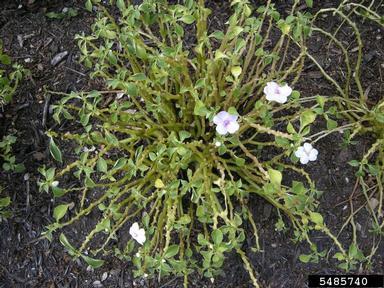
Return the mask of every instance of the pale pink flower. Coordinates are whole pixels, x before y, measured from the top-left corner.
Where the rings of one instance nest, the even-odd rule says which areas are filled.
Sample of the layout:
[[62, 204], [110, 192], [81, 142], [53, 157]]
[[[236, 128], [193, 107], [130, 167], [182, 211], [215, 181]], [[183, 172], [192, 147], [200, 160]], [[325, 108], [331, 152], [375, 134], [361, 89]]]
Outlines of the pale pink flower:
[[274, 101], [282, 104], [286, 102], [288, 97], [289, 96], [290, 96], [292, 92], [292, 88], [287, 85], [281, 86], [278, 83], [274, 82], [268, 82], [265, 87], [264, 90], [264, 94], [266, 95], [266, 99], [269, 101]]
[[237, 122], [238, 116], [236, 115], [232, 115], [229, 113], [225, 111], [221, 111], [213, 118], [213, 122], [217, 125], [216, 130], [220, 135], [226, 135], [227, 133], [234, 134], [239, 129], [239, 125]]

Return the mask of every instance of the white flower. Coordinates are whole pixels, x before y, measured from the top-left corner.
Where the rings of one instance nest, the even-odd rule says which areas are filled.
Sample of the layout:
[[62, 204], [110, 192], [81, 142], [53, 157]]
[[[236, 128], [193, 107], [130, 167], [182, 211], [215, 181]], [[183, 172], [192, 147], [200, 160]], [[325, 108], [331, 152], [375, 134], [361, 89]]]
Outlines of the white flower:
[[220, 147], [221, 146], [221, 142], [217, 141], [216, 140], [215, 145], [216, 147]]
[[59, 185], [59, 181], [54, 181], [51, 183], [51, 187], [55, 188], [56, 187]]
[[141, 245], [143, 245], [146, 240], [145, 231], [143, 228], [139, 228], [139, 225], [136, 221], [135, 224], [134, 222], [130, 228], [129, 232], [132, 237]]
[[116, 99], [120, 99], [126, 94], [124, 92], [120, 92], [116, 94]]
[[275, 82], [268, 82], [264, 88], [264, 92], [268, 101], [274, 101], [282, 104], [286, 102], [288, 97], [289, 96], [290, 96], [292, 92], [292, 88], [287, 85], [281, 86]]
[[236, 132], [239, 128], [239, 124], [237, 122], [238, 116], [236, 115], [232, 115], [226, 111], [222, 111], [213, 117], [213, 123], [217, 125], [216, 130], [220, 135], [224, 135], [228, 133], [232, 134]]
[[300, 146], [295, 153], [295, 156], [297, 156], [302, 164], [306, 164], [310, 161], [315, 161], [317, 158], [318, 154], [318, 150], [317, 150], [309, 143], [304, 143], [303, 146]]

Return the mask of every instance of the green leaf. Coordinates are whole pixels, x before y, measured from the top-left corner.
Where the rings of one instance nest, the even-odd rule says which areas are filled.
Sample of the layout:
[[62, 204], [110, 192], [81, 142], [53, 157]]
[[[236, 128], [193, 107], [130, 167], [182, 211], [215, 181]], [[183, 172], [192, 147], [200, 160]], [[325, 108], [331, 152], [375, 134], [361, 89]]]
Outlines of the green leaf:
[[97, 224], [95, 230], [98, 232], [108, 230], [110, 229], [110, 219], [108, 218], [106, 218], [104, 219]]
[[110, 133], [109, 131], [105, 131], [105, 137], [108, 142], [113, 145], [117, 146], [119, 143], [119, 141], [114, 134]]
[[10, 65], [11, 63], [11, 59], [8, 55], [4, 54], [3, 53], [2, 55], [0, 51], [0, 62], [4, 65]]
[[192, 136], [191, 133], [187, 132], [189, 131], [181, 130], [183, 131], [179, 131], [179, 137], [181, 142], [182, 142], [186, 139], [190, 138]]
[[360, 162], [356, 160], [352, 160], [348, 162], [349, 165], [353, 167], [357, 167], [360, 166]]
[[53, 194], [55, 198], [60, 197], [66, 194], [67, 190], [57, 187], [53, 187], [51, 188], [53, 193]]
[[243, 167], [245, 164], [245, 159], [238, 157], [236, 157], [235, 160], [236, 165], [240, 167]]
[[60, 150], [57, 146], [53, 139], [54, 138], [50, 138], [49, 149], [52, 156], [55, 160], [62, 163], [62, 154]]
[[293, 126], [291, 122], [288, 122], [287, 127], [287, 132], [291, 134], [296, 134], [296, 131]]
[[9, 206], [9, 205], [11, 202], [10, 197], [3, 197], [5, 198], [0, 198], [0, 207], [5, 207]]
[[282, 175], [280, 171], [272, 169], [268, 169], [268, 173], [270, 178], [270, 182], [276, 187], [280, 188], [282, 179]]
[[52, 19], [61, 19], [65, 17], [65, 15], [66, 14], [62, 13], [49, 12], [45, 14], [46, 17]]
[[123, 12], [127, 9], [126, 8], [124, 0], [117, 0], [116, 3], [116, 5], [121, 12]]
[[338, 125], [336, 121], [333, 120], [328, 118], [326, 122], [327, 128], [329, 130], [335, 129]]
[[178, 253], [179, 249], [179, 245], [174, 244], [174, 245], [169, 246], [167, 250], [164, 255], [164, 258], [170, 258], [174, 256]]
[[138, 95], [138, 91], [137, 86], [133, 83], [127, 83], [126, 86], [127, 91], [129, 96], [130, 96], [134, 97]]
[[137, 73], [133, 75], [129, 78], [135, 81], [143, 81], [147, 79], [147, 78], [144, 73]]
[[302, 254], [299, 256], [299, 260], [304, 263], [308, 263], [311, 259], [312, 255], [310, 254]]
[[190, 223], [191, 221], [191, 219], [189, 215], [187, 214], [186, 214], [181, 217], [180, 218], [178, 221], [179, 223], [185, 225]]
[[240, 76], [242, 72], [242, 68], [239, 66], [235, 66], [231, 68], [231, 73], [236, 79]]
[[25, 169], [25, 168], [24, 164], [20, 163], [18, 164], [16, 164], [14, 168], [14, 171], [17, 173], [23, 172]]
[[232, 39], [237, 36], [244, 31], [244, 30], [245, 29], [240, 26], [236, 26], [234, 27], [230, 30], [229, 35], [230, 39]]
[[108, 166], [106, 160], [105, 160], [101, 157], [100, 157], [97, 162], [97, 170], [100, 172], [106, 173], [108, 169]]
[[66, 237], [62, 232], [61, 235], [60, 234], [59, 239], [62, 245], [68, 250], [69, 254], [73, 256], [76, 255], [77, 251], [76, 250], [69, 242]]
[[71, 205], [69, 204], [61, 204], [54, 208], [53, 215], [57, 223], [60, 219], [64, 217], [67, 212], [68, 208]]
[[316, 100], [322, 109], [324, 109], [325, 101], [326, 103], [326, 98], [323, 96], [318, 96], [317, 95]]
[[309, 8], [312, 8], [313, 6], [313, 0], [305, 0], [306, 4]]
[[340, 268], [346, 271], [350, 270], [349, 269], [348, 263], [341, 263], [337, 266]]
[[316, 114], [314, 113], [310, 110], [307, 110], [303, 112], [300, 117], [300, 126], [301, 130], [308, 125], [314, 122], [316, 118]]
[[299, 91], [295, 90], [291, 93], [291, 99], [296, 100], [298, 100], [299, 99], [301, 94], [300, 93]]
[[320, 225], [324, 224], [323, 223], [323, 218], [321, 214], [316, 212], [310, 212], [310, 220], [314, 223]]
[[240, 114], [236, 111], [238, 110], [234, 107], [232, 106], [228, 108], [228, 112], [229, 114], [238, 116]]
[[211, 237], [212, 235], [212, 239], [214, 243], [214, 244], [218, 245], [222, 243], [223, 237], [223, 232], [222, 234], [221, 230], [217, 229], [213, 231]]
[[188, 24], [188, 25], [193, 23], [195, 21], [195, 17], [192, 15], [184, 15], [180, 20], [186, 24]]
[[86, 187], [90, 188], [95, 187], [96, 184], [95, 183], [89, 176], [87, 176], [84, 181], [84, 183], [85, 187]]
[[223, 59], [224, 58], [229, 59], [229, 57], [219, 50], [218, 49], [215, 53], [215, 60]]
[[211, 37], [215, 38], [219, 40], [223, 40], [225, 35], [224, 34], [222, 31], [216, 31], [214, 32], [210, 35], [208, 36]]
[[92, 4], [91, 0], [87, 0], [85, 4], [86, 11], [87, 10], [90, 12], [92, 12]]
[[348, 256], [351, 258], [355, 258], [358, 252], [358, 250], [357, 246], [353, 243], [349, 246]]
[[201, 205], [197, 207], [196, 212], [196, 216], [199, 217], [199, 218], [204, 216], [205, 214], [205, 210], [204, 206]]
[[104, 263], [104, 260], [96, 259], [89, 257], [90, 256], [81, 255], [81, 256], [87, 263], [87, 264], [93, 268], [97, 268], [101, 267]]
[[288, 35], [291, 29], [291, 25], [289, 25], [289, 24], [285, 22], [281, 22], [281, 25], [280, 23], [279, 27], [283, 34]]
[[203, 116], [201, 117], [207, 116], [205, 115], [209, 112], [204, 103], [200, 100], [196, 100], [194, 110], [194, 115]]

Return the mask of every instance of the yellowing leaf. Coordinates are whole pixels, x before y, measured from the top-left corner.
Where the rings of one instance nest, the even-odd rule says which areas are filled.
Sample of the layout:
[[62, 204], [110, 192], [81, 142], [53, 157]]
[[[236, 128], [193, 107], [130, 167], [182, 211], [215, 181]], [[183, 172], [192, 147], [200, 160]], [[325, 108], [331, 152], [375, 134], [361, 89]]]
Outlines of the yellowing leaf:
[[277, 170], [272, 169], [268, 169], [268, 173], [270, 178], [270, 182], [276, 187], [280, 187], [281, 186], [282, 176], [281, 172]]
[[235, 66], [231, 68], [231, 72], [234, 77], [237, 78], [239, 77], [242, 72], [242, 68], [239, 66]]
[[311, 212], [310, 215], [310, 220], [314, 223], [320, 225], [324, 224], [323, 223], [323, 218], [321, 214], [316, 212]]
[[217, 50], [215, 54], [215, 60], [222, 59], [222, 58], [226, 58], [228, 59], [229, 57], [219, 50]]
[[165, 186], [162, 180], [160, 179], [156, 179], [155, 182], [155, 187], [158, 189], [164, 188]]
[[303, 112], [300, 117], [301, 129], [302, 129], [308, 125], [315, 121], [316, 117], [316, 114], [310, 110], [307, 110]]

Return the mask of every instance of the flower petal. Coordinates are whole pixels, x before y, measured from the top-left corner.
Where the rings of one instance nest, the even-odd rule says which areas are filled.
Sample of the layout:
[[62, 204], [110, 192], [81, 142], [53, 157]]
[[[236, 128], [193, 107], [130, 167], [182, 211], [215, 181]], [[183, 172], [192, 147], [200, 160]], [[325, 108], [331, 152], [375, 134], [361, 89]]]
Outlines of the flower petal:
[[304, 149], [301, 145], [299, 148], [298, 146], [298, 148], [295, 153], [294, 153], [296, 157], [301, 158], [302, 155], [305, 154]]
[[310, 152], [313, 148], [313, 146], [309, 143], [304, 143], [303, 146], [306, 153], [309, 154]]
[[[266, 96], [267, 100], [270, 100], [267, 98], [273, 98], [274, 94], [275, 94], [275, 90], [279, 87], [277, 83], [275, 82], [268, 82], [264, 88], [263, 91]], [[272, 101], [271, 99], [270, 101]]]
[[303, 154], [300, 158], [300, 163], [303, 164], [307, 164], [309, 162], [309, 158], [307, 154], [303, 153]]
[[228, 115], [225, 120], [228, 120], [232, 122], [237, 121], [238, 117], [238, 115], [233, 115], [228, 113]]
[[227, 131], [232, 134], [236, 132], [236, 130], [237, 132], [239, 128], [239, 124], [235, 121], [233, 121], [229, 123], [226, 128], [227, 128]]
[[308, 157], [310, 161], [314, 161], [317, 160], [318, 152], [318, 150], [314, 149], [312, 149], [309, 154]]
[[287, 102], [287, 96], [286, 96], [282, 94], [278, 95], [276, 95], [274, 101], [278, 102], [278, 103], [282, 104], [286, 102]]
[[223, 124], [221, 123], [217, 125], [216, 130], [218, 134], [223, 135], [227, 134], [228, 131], [227, 130], [226, 126]]
[[281, 87], [280, 88], [280, 94], [286, 97], [290, 96], [292, 92], [292, 88], [286, 84], [287, 85], [285, 85]]
[[214, 116], [213, 120], [214, 124], [218, 125], [224, 122], [230, 114], [229, 113], [225, 111], [222, 111], [220, 112], [216, 115]]
[[135, 240], [140, 244], [143, 245], [146, 240], [145, 231], [143, 228], [138, 231], [138, 235]]
[[135, 224], [134, 222], [130, 228], [129, 232], [132, 236], [132, 234], [136, 234], [139, 229], [139, 225], [136, 221]]

